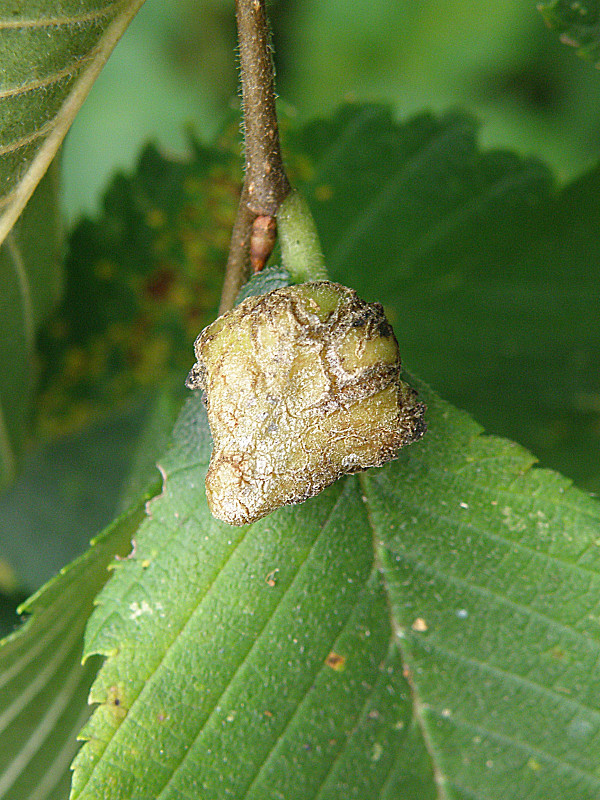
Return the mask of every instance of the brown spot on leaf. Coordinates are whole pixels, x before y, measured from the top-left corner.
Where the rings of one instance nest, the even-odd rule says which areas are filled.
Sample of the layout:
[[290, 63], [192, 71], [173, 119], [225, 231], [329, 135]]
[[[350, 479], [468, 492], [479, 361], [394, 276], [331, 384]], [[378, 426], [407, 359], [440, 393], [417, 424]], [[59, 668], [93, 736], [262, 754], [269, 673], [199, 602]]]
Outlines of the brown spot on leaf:
[[276, 586], [276, 576], [279, 571], [278, 567], [267, 574], [265, 581], [268, 586], [272, 588]]
[[123, 687], [119, 685], [113, 685], [108, 690], [105, 704], [114, 717], [115, 721], [120, 722], [124, 719], [128, 711], [128, 707], [126, 703]]
[[331, 651], [325, 659], [325, 663], [330, 667], [336, 671], [340, 672], [345, 669], [346, 661], [345, 657], [333, 651]]

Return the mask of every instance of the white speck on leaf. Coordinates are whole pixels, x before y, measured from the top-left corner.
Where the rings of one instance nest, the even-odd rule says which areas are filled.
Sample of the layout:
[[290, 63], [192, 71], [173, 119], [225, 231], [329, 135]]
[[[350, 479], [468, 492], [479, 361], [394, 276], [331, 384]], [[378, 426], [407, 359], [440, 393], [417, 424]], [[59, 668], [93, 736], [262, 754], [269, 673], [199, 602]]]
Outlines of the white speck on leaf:
[[381, 744], [375, 743], [373, 746], [372, 751], [371, 760], [375, 762], [379, 761], [383, 753], [383, 748]]
[[129, 606], [130, 614], [130, 619], [134, 620], [143, 615], [148, 614], [152, 615], [154, 613], [152, 608], [146, 600], [142, 600], [141, 604], [136, 601], [132, 602]]

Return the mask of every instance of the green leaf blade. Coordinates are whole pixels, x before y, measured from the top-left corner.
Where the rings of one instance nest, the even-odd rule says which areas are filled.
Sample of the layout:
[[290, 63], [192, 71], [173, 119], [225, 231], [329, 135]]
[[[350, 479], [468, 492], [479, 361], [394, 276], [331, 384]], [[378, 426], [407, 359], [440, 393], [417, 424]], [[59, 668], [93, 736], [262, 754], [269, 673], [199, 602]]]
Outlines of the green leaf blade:
[[25, 3], [4, 5], [0, 10], [0, 56], [4, 69], [0, 103], [1, 134], [0, 139], [0, 174], [3, 188], [0, 198], [0, 243], [4, 240], [25, 206], [56, 153], [76, 113], [101, 68], [143, 0], [123, 0], [108, 3], [89, 0], [85, 3], [59, 3], [54, 14], [48, 15], [47, 3], [37, 6]]
[[91, 660], [85, 667], [81, 665], [83, 633], [95, 595], [108, 576], [107, 566], [117, 552], [123, 554], [131, 547], [131, 539], [144, 512], [141, 505], [125, 514], [96, 540], [91, 550], [64, 570], [24, 604], [20, 610], [32, 615], [20, 629], [0, 643], [0, 796], [6, 800], [64, 800], [70, 784], [69, 765], [77, 746], [76, 737], [89, 713], [86, 703], [90, 685], [98, 666], [98, 659]]
[[597, 504], [557, 475], [532, 467], [532, 457], [516, 445], [479, 434], [479, 429], [444, 403], [428, 395], [430, 433], [406, 462], [365, 478], [374, 527], [379, 537], [378, 550], [388, 590], [397, 637], [421, 711], [421, 724], [451, 797], [513, 797], [515, 783], [527, 798], [596, 797], [600, 791], [598, 690], [595, 674], [600, 632], [597, 617], [600, 513]]
[[[381, 579], [374, 570], [371, 537], [358, 482], [342, 481], [305, 506], [285, 509], [254, 525], [235, 529], [217, 522], [209, 514], [202, 484], [209, 451], [202, 405], [197, 398], [189, 402], [177, 435], [178, 445], [164, 464], [165, 486], [162, 496], [150, 505], [150, 517], [139, 533], [135, 558], [121, 563], [91, 622], [86, 637], [86, 652], [109, 655], [92, 689], [91, 700], [101, 703], [82, 735], [89, 740], [75, 761], [73, 798], [181, 797], [200, 792], [212, 797], [265, 797], [337, 797], [343, 783], [358, 797], [383, 796], [387, 780], [396, 785], [396, 754], [403, 743], [423, 760], [423, 746], [410, 724], [409, 692], [401, 672], [382, 668], [395, 660]], [[403, 772], [402, 780], [420, 782], [424, 776]], [[349, 512], [356, 523], [350, 530], [344, 521]], [[361, 758], [365, 769], [353, 769]], [[382, 705], [383, 696], [395, 702]]]

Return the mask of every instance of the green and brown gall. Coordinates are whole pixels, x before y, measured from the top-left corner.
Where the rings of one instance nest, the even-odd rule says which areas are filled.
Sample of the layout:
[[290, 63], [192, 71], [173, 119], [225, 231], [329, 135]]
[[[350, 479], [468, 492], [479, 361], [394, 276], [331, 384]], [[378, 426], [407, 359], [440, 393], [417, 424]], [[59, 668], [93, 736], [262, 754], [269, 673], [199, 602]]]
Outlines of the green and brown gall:
[[424, 405], [417, 401], [415, 392], [400, 379], [400, 360], [397, 341], [380, 305], [363, 302], [353, 290], [327, 280], [279, 289], [258, 297], [250, 297], [233, 310], [220, 317], [200, 334], [195, 344], [197, 361], [188, 378], [188, 388], [203, 388], [214, 447], [206, 480], [207, 499], [213, 516], [237, 526], [256, 521], [282, 505], [299, 503], [317, 494], [343, 475], [381, 466], [396, 457], [400, 448], [419, 439], [425, 431]]

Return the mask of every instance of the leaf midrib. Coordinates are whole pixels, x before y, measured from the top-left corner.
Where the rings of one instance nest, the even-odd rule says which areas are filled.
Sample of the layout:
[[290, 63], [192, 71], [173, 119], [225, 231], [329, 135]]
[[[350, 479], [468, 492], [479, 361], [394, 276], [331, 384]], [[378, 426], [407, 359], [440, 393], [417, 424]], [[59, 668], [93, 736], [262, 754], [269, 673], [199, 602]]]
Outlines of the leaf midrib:
[[[410, 673], [405, 676], [411, 693], [413, 713], [423, 740], [424, 745], [429, 758], [437, 792], [438, 800], [449, 800], [445, 788], [446, 777], [442, 770], [437, 749], [429, 732], [423, 713], [423, 704], [419, 693]], [[366, 515], [372, 534], [374, 554], [374, 563], [381, 575], [383, 585], [387, 600], [392, 637], [397, 626], [394, 617], [390, 595], [380, 554], [381, 537], [377, 530], [373, 517], [372, 502], [370, 498], [370, 484], [363, 472], [358, 477], [362, 490], [362, 501], [365, 507]], [[403, 665], [407, 664], [409, 660], [402, 641], [396, 635], [396, 641]]]

